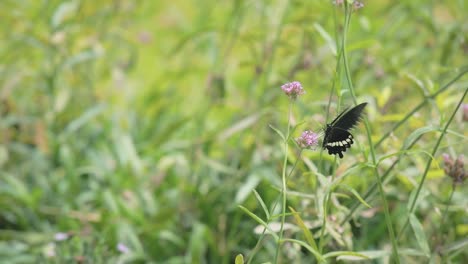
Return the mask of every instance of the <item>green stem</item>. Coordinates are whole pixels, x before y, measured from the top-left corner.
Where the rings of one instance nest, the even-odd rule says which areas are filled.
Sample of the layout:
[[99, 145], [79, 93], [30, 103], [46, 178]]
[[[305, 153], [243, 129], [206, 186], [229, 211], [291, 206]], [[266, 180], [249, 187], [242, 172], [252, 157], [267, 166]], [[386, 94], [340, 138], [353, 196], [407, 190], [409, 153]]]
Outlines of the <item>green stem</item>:
[[331, 193], [330, 192], [332, 191], [328, 192], [327, 193], [324, 199], [323, 206], [323, 216], [321, 230], [319, 244], [319, 251], [322, 255], [323, 251], [324, 243], [325, 237], [324, 239], [326, 227], [326, 221], [328, 214], [328, 202], [330, 198]]
[[463, 102], [466, 95], [468, 91], [468, 88], [466, 88], [464, 93], [453, 112], [450, 118], [446, 124], [432, 151], [431, 156], [428, 160], [426, 164], [425, 170], [422, 177], [421, 181], [418, 186], [418, 188], [415, 195], [410, 207], [405, 223], [400, 231], [398, 235], [398, 239], [399, 239], [408, 225], [409, 223], [409, 217], [413, 212], [419, 195], [426, 178], [430, 168], [433, 158], [434, 157], [443, 138], [449, 126], [453, 120], [460, 107]]
[[[325, 119], [328, 123], [329, 114], [333, 96], [335, 93], [337, 81], [341, 79], [341, 59], [343, 55], [344, 50], [342, 41], [340, 48], [338, 48], [339, 39], [338, 26], [336, 15], [336, 8], [332, 4], [332, 8], [334, 12], [335, 32], [335, 40], [337, 48], [337, 62], [335, 68], [335, 75], [332, 81], [332, 88], [330, 92]], [[327, 193], [324, 199], [323, 210], [323, 216], [321, 229], [320, 233], [319, 248], [319, 252], [323, 253], [322, 252], [324, 244], [325, 239], [324, 239], [326, 227], [327, 222], [326, 221], [328, 214], [329, 201], [331, 195], [331, 191]], [[321, 172], [325, 174], [324, 169], [324, 165], [322, 156], [323, 154], [323, 148], [321, 148], [319, 159], [320, 165], [319, 167]], [[333, 178], [334, 172], [336, 165], [336, 156], [334, 160], [333, 166], [330, 171]], [[341, 96], [337, 105], [340, 106], [341, 104]]]
[[443, 234], [445, 234], [444, 230], [443, 230], [445, 226], [445, 222], [448, 214], [448, 211], [450, 204], [451, 201], [455, 192], [456, 186], [454, 183], [452, 186], [452, 190], [450, 194], [449, 199], [448, 199], [446, 207], [442, 216], [443, 216], [440, 226], [443, 229], [439, 231], [440, 236], [439, 241], [442, 241], [443, 239]]
[[379, 139], [375, 145], [376, 148], [389, 136], [399, 127], [403, 124], [411, 117], [429, 101], [429, 99], [433, 99], [446, 90], [454, 83], [464, 75], [468, 72], [468, 67], [464, 68], [462, 68], [460, 72], [457, 76], [434, 93], [428, 96], [402, 119], [397, 123], [386, 133]]
[[[264, 238], [267, 230], [267, 228], [264, 228], [262, 233], [255, 246], [253, 250], [252, 249], [252, 254], [249, 258], [247, 264], [250, 264], [258, 251], [260, 247], [260, 245]], [[295, 169], [301, 157], [303, 149], [301, 149], [298, 155], [298, 158], [294, 163], [292, 167], [287, 176], [286, 182], [288, 180], [292, 173]], [[282, 196], [282, 193], [279, 194], [281, 195], [277, 197], [275, 201], [271, 210], [271, 212], [274, 212], [279, 201]], [[266, 222], [269, 225], [273, 218], [270, 214], [270, 216]]]
[[288, 158], [288, 143], [290, 135], [290, 131], [291, 117], [292, 111], [293, 99], [290, 99], [288, 115], [287, 133], [286, 134], [284, 141], [284, 152], [285, 154], [283, 163], [282, 176], [282, 207], [281, 222], [279, 238], [277, 246], [277, 249], [275, 257], [275, 263], [278, 263], [278, 260], [281, 248], [281, 242], [283, 238], [284, 232], [284, 227], [286, 211], [287, 189], [286, 174], [286, 170]]
[[[383, 205], [386, 223], [389, 234], [392, 244], [392, 251], [394, 256], [394, 260], [396, 263], [400, 263], [397, 242], [393, 228], [393, 227], [387, 201], [385, 195], [382, 182], [377, 167], [377, 163], [374, 146], [372, 142], [370, 125], [369, 124], [367, 118], [364, 118], [364, 122], [366, 129], [370, 152], [374, 169], [374, 174], [376, 178], [379, 189], [379, 191]], [[353, 84], [351, 78], [348, 61], [346, 49], [346, 38], [349, 27], [352, 12], [347, 3], [345, 5], [346, 14], [345, 19], [345, 24], [343, 38], [343, 56], [345, 72], [349, 87], [354, 103], [357, 104], [357, 102]]]
[[[464, 75], [468, 72], [468, 67], [462, 69], [454, 78], [444, 85], [437, 91], [431, 95], [428, 96], [414, 108], [401, 120], [391, 129], [383, 136], [379, 139], [374, 148], [376, 148], [393, 132], [402, 124], [406, 122], [411, 116], [425, 105], [431, 99], [433, 99], [446, 90], [454, 83]], [[355, 201], [346, 217], [342, 220], [341, 225], [349, 221], [354, 213], [362, 205], [359, 201]], [[400, 155], [385, 172], [381, 178], [382, 182], [384, 183], [396, 165], [402, 159]], [[365, 200], [374, 195], [374, 194], [377, 189], [377, 183], [375, 183], [370, 187], [369, 187], [366, 193], [362, 198]], [[404, 149], [403, 148], [398, 152], [402, 152], [411, 149], [417, 142], [421, 137], [417, 137], [419, 138], [411, 143], [408, 147]]]

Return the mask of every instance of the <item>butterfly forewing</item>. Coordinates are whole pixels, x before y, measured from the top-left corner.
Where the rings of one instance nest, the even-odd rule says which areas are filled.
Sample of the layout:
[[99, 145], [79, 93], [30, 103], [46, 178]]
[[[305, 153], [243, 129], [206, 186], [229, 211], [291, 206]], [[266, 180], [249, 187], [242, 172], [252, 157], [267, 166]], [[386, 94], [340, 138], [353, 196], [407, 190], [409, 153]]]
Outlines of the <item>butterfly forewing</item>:
[[367, 104], [368, 103], [362, 103], [351, 109], [347, 111], [346, 110], [337, 118], [330, 124], [331, 126], [340, 128], [345, 130], [349, 130], [355, 126], [359, 121], [361, 119], [361, 115], [363, 110]]
[[343, 111], [338, 117], [329, 124], [327, 126], [323, 143], [323, 148], [327, 148], [329, 155], [336, 155], [338, 154], [340, 158], [343, 158], [343, 151], [344, 153], [348, 147], [349, 149], [354, 142], [352, 134], [349, 131], [360, 121], [362, 112], [367, 103], [362, 103], [351, 109]]

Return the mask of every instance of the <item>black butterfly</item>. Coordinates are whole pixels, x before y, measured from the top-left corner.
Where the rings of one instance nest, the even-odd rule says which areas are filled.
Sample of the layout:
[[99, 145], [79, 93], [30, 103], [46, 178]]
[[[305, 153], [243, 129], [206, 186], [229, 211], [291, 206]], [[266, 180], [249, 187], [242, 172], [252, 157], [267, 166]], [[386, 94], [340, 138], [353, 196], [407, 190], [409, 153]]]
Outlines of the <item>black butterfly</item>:
[[353, 143], [353, 137], [349, 131], [360, 121], [362, 112], [365, 107], [368, 103], [362, 103], [349, 110], [347, 108], [335, 118], [331, 123], [327, 125], [324, 138], [322, 147], [327, 149], [330, 155], [334, 155], [338, 154], [340, 158], [343, 158], [343, 152], [345, 152], [347, 148], [350, 148]]

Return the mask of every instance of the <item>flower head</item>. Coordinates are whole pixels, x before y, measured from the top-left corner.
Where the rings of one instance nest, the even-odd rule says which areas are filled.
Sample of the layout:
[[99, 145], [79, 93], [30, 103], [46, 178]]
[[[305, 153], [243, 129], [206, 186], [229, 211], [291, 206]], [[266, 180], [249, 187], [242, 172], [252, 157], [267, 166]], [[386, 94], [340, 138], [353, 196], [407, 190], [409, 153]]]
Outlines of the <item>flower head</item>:
[[301, 148], [311, 148], [311, 150], [314, 146], [318, 145], [318, 134], [313, 132], [309, 130], [307, 130], [303, 132], [300, 137], [296, 139], [296, 140], [298, 144]]
[[281, 88], [285, 93], [287, 95], [292, 99], [296, 99], [298, 95], [301, 95], [305, 93], [305, 92], [300, 82], [294, 81], [295, 82], [287, 83], [281, 86]]
[[130, 250], [124, 243], [120, 242], [117, 245], [117, 250], [122, 253], [125, 254], [130, 252]]
[[444, 162], [444, 170], [447, 175], [452, 178], [454, 184], [462, 184], [467, 177], [467, 173], [464, 169], [464, 157], [465, 156], [461, 155], [455, 160], [447, 154], [445, 153], [441, 156], [443, 156]]
[[66, 240], [70, 237], [68, 233], [59, 232], [54, 235], [54, 239], [57, 241], [62, 241]]
[[468, 104], [464, 104], [462, 105], [463, 117], [463, 121], [468, 122]]
[[364, 7], [364, 4], [362, 2], [358, 1], [354, 1], [353, 4], [354, 11], [355, 10], [357, 10]]

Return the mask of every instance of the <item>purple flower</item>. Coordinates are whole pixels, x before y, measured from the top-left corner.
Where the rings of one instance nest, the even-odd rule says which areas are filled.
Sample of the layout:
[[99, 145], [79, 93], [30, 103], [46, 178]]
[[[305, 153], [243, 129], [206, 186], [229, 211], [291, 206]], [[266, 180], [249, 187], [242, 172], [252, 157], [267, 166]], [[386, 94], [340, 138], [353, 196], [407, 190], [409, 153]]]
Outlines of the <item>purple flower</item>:
[[130, 249], [124, 244], [120, 242], [117, 245], [117, 250], [122, 253], [125, 254], [130, 252]]
[[285, 93], [287, 95], [291, 98], [294, 99], [296, 99], [298, 95], [301, 95], [305, 93], [305, 92], [300, 82], [294, 81], [295, 82], [287, 83], [281, 86], [281, 88]]
[[463, 113], [463, 121], [468, 122], [468, 104], [464, 104], [462, 105]]
[[307, 130], [303, 132], [300, 137], [296, 139], [296, 140], [298, 144], [301, 148], [309, 148], [311, 149], [318, 144], [318, 134], [313, 132], [309, 130]]
[[61, 232], [59, 232], [54, 235], [54, 239], [57, 241], [63, 241], [68, 239], [69, 238], [69, 234]]
[[453, 184], [462, 184], [467, 177], [467, 173], [464, 169], [464, 157], [465, 156], [461, 155], [455, 160], [447, 154], [445, 153], [441, 156], [443, 156], [444, 162], [444, 170], [446, 174], [447, 175], [452, 178], [453, 182]]
[[335, 5], [342, 5], [344, 2], [344, 0], [334, 0], [333, 3]]
[[355, 10], [357, 10], [364, 7], [364, 4], [362, 2], [358, 1], [354, 1], [353, 4], [354, 11]]
[[449, 154], [445, 153], [443, 153], [442, 156], [445, 164], [450, 164], [451, 162], [451, 158]]

